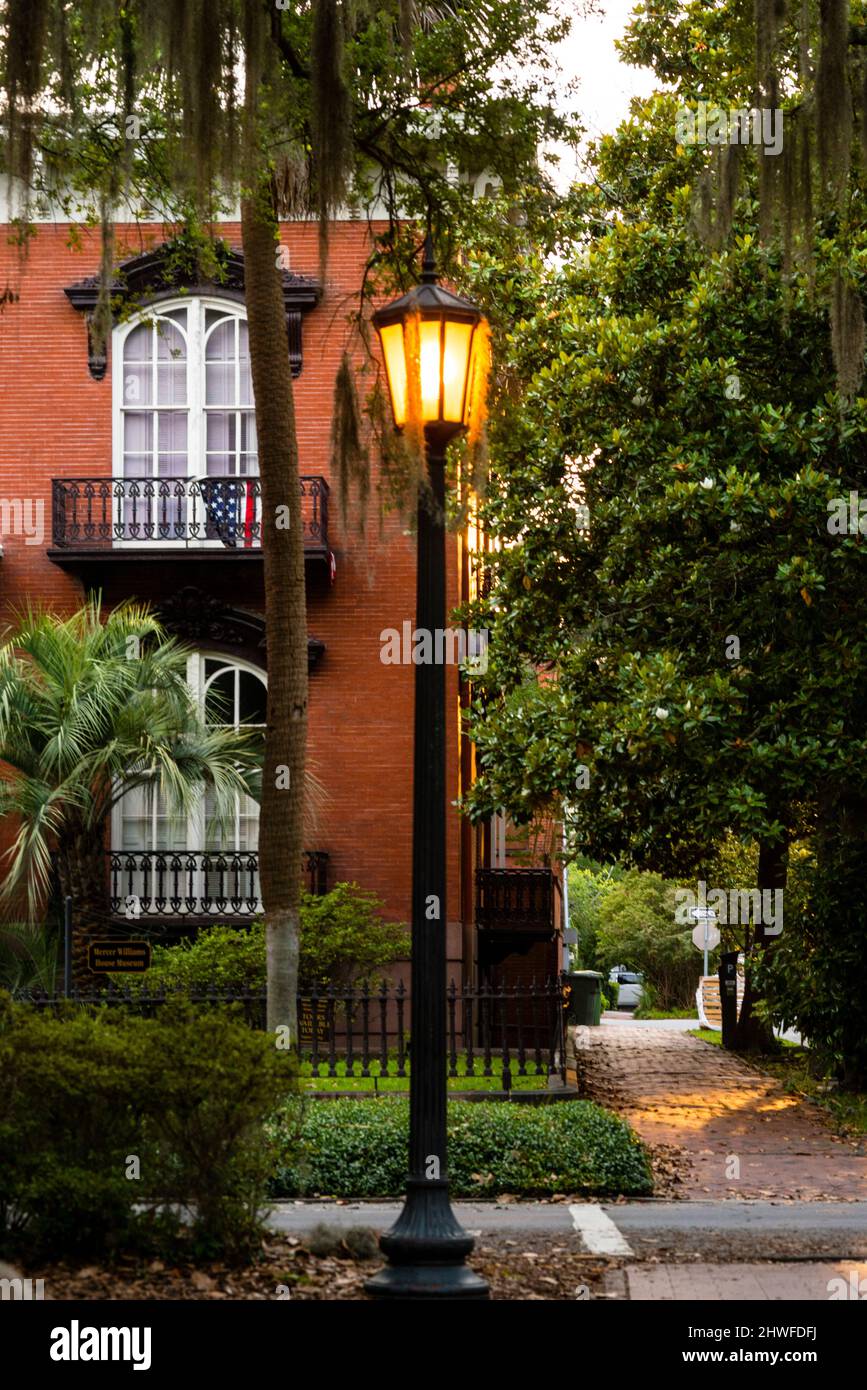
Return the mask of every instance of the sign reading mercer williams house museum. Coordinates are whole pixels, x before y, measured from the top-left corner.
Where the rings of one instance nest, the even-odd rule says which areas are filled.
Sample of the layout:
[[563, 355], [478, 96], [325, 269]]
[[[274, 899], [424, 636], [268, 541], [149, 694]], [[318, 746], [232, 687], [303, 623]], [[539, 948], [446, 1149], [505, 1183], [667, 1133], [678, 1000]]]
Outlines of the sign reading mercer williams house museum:
[[90, 970], [96, 973], [144, 973], [151, 965], [151, 947], [147, 941], [128, 941], [106, 940], [91, 943], [88, 948], [88, 965]]

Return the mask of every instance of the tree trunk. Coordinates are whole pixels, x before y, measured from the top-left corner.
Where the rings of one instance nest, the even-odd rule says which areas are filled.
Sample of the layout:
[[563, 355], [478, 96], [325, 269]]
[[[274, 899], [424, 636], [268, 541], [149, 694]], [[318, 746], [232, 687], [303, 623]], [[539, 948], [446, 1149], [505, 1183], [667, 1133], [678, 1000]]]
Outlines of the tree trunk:
[[264, 181], [242, 203], [242, 236], [245, 265], [245, 290], [261, 481], [262, 537], [268, 660], [267, 718], [260, 821], [259, 866], [266, 927], [267, 969], [267, 1027], [294, 1046], [296, 1041], [296, 1006], [308, 697], [305, 575], [297, 444], [285, 311], [276, 257], [275, 220], [269, 187]]
[[88, 948], [92, 941], [112, 934], [110, 930], [103, 833], [101, 828], [95, 834], [90, 828], [75, 829], [58, 853], [58, 861], [62, 901], [68, 896], [72, 897], [73, 919], [72, 950], [72, 981], [74, 989], [88, 993], [107, 985], [107, 976], [89, 971]]
[[[741, 1052], [774, 1052], [778, 1046], [771, 1027], [756, 1015], [755, 1006], [760, 997], [754, 985], [748, 959], [743, 1002], [735, 1035], [734, 1050]], [[758, 866], [758, 890], [786, 890], [788, 845], [784, 841], [772, 844], [765, 842], [760, 843]], [[765, 935], [763, 923], [758, 923], [748, 930], [749, 956], [755, 959], [758, 951], [769, 951], [775, 938]]]

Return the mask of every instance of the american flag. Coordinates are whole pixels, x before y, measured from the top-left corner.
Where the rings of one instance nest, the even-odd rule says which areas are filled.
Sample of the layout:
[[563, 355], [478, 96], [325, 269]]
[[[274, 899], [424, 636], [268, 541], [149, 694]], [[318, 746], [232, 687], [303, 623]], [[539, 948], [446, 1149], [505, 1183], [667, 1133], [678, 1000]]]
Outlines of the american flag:
[[211, 479], [202, 481], [201, 490], [208, 517], [222, 543], [227, 546], [237, 546], [239, 534], [246, 549], [252, 547], [255, 518], [255, 479]]

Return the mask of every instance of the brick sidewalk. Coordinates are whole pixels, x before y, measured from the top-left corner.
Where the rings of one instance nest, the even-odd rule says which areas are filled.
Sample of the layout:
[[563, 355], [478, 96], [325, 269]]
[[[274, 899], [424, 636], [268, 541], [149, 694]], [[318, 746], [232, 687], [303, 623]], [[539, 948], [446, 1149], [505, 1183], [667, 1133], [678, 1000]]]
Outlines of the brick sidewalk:
[[632, 1265], [605, 1275], [606, 1297], [648, 1301], [687, 1301], [691, 1302], [792, 1300], [797, 1301], [849, 1301], [867, 1297], [867, 1264], [848, 1261], [807, 1263], [791, 1262], [727, 1264], [680, 1264]]
[[627, 1021], [583, 1030], [570, 1029], [570, 1042], [578, 1035], [577, 1061], [590, 1095], [620, 1112], [648, 1144], [680, 1147], [688, 1162], [687, 1178], [673, 1194], [683, 1198], [726, 1197], [853, 1200], [867, 1198], [867, 1145], [838, 1139], [830, 1132], [822, 1111], [807, 1101], [786, 1093], [781, 1086], [720, 1049], [681, 1032]]

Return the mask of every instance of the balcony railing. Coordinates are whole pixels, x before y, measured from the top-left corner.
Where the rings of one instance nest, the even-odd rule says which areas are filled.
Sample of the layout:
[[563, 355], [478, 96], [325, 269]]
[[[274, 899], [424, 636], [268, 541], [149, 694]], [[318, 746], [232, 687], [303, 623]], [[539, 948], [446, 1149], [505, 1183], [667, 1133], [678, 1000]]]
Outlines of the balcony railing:
[[[258, 855], [256, 851], [207, 851], [183, 849], [172, 851], [113, 850], [108, 852], [110, 883], [110, 906], [112, 914], [130, 919], [209, 916], [251, 918], [262, 913]], [[320, 895], [326, 892], [327, 852], [305, 850], [302, 863], [308, 892]]]
[[544, 868], [514, 868], [510, 869], [478, 869], [476, 873], [476, 920], [478, 927], [488, 929], [522, 929], [552, 932], [554, 927], [554, 896], [556, 880], [552, 871]]
[[[194, 478], [65, 478], [52, 480], [52, 541], [57, 550], [98, 550], [162, 546], [175, 548], [261, 550], [261, 490], [259, 477], [220, 477]], [[313, 550], [326, 551], [328, 540], [328, 483], [320, 476], [300, 477], [302, 521], [304, 546]]]

